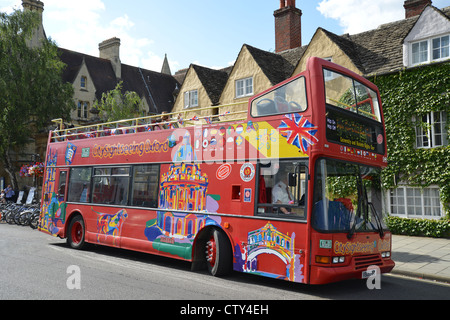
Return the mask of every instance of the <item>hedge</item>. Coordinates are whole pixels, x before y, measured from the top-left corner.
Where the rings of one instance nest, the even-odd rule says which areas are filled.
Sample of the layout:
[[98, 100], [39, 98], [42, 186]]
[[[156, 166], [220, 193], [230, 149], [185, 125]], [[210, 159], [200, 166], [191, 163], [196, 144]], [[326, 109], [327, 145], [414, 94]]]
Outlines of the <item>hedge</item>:
[[440, 220], [416, 219], [395, 217], [391, 216], [386, 218], [386, 222], [387, 226], [393, 234], [401, 235], [414, 236], [418, 236], [438, 238], [450, 238], [450, 220], [444, 218]]

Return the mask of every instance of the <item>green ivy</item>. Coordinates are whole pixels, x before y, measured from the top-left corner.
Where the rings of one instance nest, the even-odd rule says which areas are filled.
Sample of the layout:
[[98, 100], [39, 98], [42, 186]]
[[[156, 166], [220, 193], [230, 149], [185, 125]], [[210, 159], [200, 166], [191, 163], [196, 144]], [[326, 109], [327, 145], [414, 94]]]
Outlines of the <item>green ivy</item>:
[[[370, 80], [376, 84], [380, 90], [385, 118], [388, 150], [388, 166], [383, 172], [383, 186], [387, 189], [395, 188], [398, 181], [406, 181], [408, 185], [425, 188], [431, 185], [439, 185], [441, 201], [444, 205], [444, 210], [448, 216], [450, 212], [450, 145], [429, 149], [416, 149], [416, 136], [415, 127], [421, 123], [415, 120], [431, 112], [446, 111], [449, 118], [450, 116], [450, 61], [443, 63], [428, 65], [410, 69], [406, 69], [399, 72], [374, 77]], [[447, 120], [447, 133], [450, 138], [450, 132]]]

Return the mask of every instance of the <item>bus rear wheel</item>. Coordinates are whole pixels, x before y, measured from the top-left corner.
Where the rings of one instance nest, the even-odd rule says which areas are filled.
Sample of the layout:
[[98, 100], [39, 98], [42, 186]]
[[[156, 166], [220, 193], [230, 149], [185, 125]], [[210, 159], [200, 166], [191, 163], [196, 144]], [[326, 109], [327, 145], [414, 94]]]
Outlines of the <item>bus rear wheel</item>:
[[81, 250], [85, 245], [86, 244], [85, 239], [85, 226], [84, 221], [82, 217], [78, 215], [73, 218], [70, 223], [68, 231], [67, 243], [74, 249]]
[[230, 244], [227, 238], [223, 233], [216, 229], [211, 231], [211, 232], [207, 240], [206, 245], [206, 259], [208, 270], [210, 274], [216, 277], [228, 275], [232, 269], [232, 253], [231, 249]]

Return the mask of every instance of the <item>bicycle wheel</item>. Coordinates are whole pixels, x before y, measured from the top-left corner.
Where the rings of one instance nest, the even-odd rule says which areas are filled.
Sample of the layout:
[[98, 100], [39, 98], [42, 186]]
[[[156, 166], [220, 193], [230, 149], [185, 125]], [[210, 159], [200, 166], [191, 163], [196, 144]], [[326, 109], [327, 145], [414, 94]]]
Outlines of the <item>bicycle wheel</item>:
[[20, 225], [25, 226], [27, 226], [29, 223], [31, 214], [31, 210], [24, 210], [26, 211], [22, 211], [19, 215], [19, 221]]
[[7, 223], [12, 225], [12, 224], [16, 223], [14, 221], [14, 213], [13, 211], [9, 211], [6, 216], [6, 221]]
[[34, 212], [36, 213], [33, 213], [30, 219], [29, 225], [33, 230], [37, 229], [39, 224], [40, 214], [39, 212]]

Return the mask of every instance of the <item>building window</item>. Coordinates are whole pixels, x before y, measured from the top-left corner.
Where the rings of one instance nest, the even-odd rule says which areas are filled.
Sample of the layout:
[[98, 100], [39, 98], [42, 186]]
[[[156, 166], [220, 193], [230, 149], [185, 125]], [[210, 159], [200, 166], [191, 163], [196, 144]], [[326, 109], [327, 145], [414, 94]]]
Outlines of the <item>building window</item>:
[[449, 37], [447, 34], [447, 36], [436, 38], [432, 40], [433, 56], [433, 60], [437, 60], [447, 58], [450, 56], [449, 47]]
[[421, 119], [421, 123], [417, 123], [417, 119], [413, 119], [413, 121], [416, 120], [416, 148], [432, 148], [436, 147], [445, 146], [448, 144], [448, 140], [446, 127], [447, 121], [447, 116], [446, 112], [430, 112], [430, 113], [423, 115]]
[[393, 215], [411, 218], [415, 218], [438, 219], [442, 217], [442, 210], [440, 202], [439, 190], [437, 187], [419, 188], [401, 186], [396, 189], [390, 191], [390, 213]]
[[87, 77], [83, 76], [81, 78], [80, 85], [81, 89], [87, 89]]
[[416, 64], [423, 63], [428, 61], [428, 42], [426, 41], [416, 43], [412, 44], [412, 65]]
[[198, 90], [193, 90], [184, 93], [184, 106], [185, 108], [198, 107]]
[[413, 43], [411, 45], [411, 64], [414, 65], [430, 62], [443, 60], [450, 57], [450, 43], [449, 45], [450, 35], [446, 35], [440, 37], [432, 38]]
[[89, 102], [80, 101], [78, 102], [77, 111], [77, 115], [79, 119], [88, 119]]
[[244, 79], [236, 80], [236, 98], [239, 98], [253, 95], [253, 79], [252, 77]]

